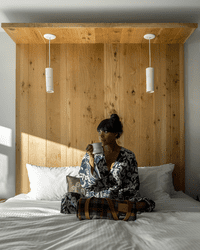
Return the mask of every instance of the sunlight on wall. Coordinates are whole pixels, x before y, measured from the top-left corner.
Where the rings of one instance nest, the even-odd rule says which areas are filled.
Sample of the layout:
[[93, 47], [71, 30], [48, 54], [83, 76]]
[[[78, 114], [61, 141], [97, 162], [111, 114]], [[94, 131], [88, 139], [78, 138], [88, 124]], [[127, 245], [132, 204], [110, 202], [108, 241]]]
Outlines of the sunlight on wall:
[[3, 154], [0, 154], [0, 195], [2, 195], [6, 193], [7, 193], [7, 186], [8, 170], [8, 156]]
[[80, 165], [82, 159], [85, 154], [85, 150], [82, 150], [75, 147], [71, 146], [70, 147], [61, 143], [53, 142], [55, 141], [48, 140], [35, 136], [25, 133], [21, 133], [21, 162], [24, 166], [26, 163], [33, 164], [43, 166], [51, 167], [58, 166], [71, 166]]
[[0, 127], [0, 144], [8, 147], [12, 147], [12, 130], [8, 128], [1, 126]]

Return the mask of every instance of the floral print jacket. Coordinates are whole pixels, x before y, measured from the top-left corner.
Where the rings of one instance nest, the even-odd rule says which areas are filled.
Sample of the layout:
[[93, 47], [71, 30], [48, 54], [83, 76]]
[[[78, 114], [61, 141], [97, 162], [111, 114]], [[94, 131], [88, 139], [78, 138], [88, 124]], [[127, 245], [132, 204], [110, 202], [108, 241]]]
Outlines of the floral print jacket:
[[145, 197], [140, 197], [139, 192], [139, 188], [140, 184], [139, 180], [137, 162], [135, 156], [135, 154], [131, 151], [122, 147], [116, 161], [110, 171], [108, 170], [104, 154], [94, 154], [94, 171], [92, 175], [91, 171], [91, 167], [89, 162], [90, 156], [86, 153], [82, 161], [79, 173], [80, 177], [81, 186], [86, 189], [86, 197], [108, 198], [113, 199], [123, 200], [138, 201], [145, 201], [149, 205], [145, 211], [152, 211], [155, 207], [155, 203], [151, 200]]

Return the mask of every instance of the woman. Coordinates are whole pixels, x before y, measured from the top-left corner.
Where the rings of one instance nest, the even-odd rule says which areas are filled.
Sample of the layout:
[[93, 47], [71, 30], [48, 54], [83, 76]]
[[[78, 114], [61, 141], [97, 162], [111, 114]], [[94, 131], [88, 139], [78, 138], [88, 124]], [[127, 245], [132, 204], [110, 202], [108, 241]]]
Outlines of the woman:
[[143, 197], [139, 197], [139, 178], [138, 173], [137, 162], [135, 156], [133, 152], [129, 150], [119, 146], [116, 141], [121, 135], [123, 131], [121, 123], [117, 114], [112, 114], [110, 119], [106, 119], [101, 122], [97, 128], [99, 135], [99, 139], [102, 143], [103, 149], [103, 154], [93, 154], [93, 147], [90, 143], [86, 149], [86, 153], [82, 161], [81, 166], [79, 173], [81, 177], [80, 179], [81, 185], [86, 191], [86, 197], [108, 198], [112, 199], [123, 200], [138, 201], [140, 205], [139, 210], [142, 211], [152, 211], [155, 207], [155, 203], [147, 198]]

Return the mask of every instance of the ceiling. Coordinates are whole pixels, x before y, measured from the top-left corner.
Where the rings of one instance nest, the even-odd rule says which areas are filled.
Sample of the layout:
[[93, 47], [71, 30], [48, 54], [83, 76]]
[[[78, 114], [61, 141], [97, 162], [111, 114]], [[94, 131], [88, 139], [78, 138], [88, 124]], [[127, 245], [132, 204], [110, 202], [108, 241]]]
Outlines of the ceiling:
[[[0, 22], [3, 23], [103, 23], [159, 23], [198, 23], [200, 20], [200, 0], [194, 0], [190, 1], [186, 0], [134, 0], [56, 0], [58, 1], [52, 0], [0, 0]], [[0, 27], [0, 33], [5, 31]]]

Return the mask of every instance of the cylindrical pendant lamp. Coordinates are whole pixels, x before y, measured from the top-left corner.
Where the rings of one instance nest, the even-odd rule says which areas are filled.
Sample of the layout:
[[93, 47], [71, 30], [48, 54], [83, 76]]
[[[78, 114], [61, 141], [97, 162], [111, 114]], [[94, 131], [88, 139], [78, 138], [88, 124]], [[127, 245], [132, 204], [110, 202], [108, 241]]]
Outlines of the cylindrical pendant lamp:
[[46, 92], [49, 93], [54, 93], [53, 75], [53, 68], [50, 67], [50, 40], [52, 40], [56, 38], [56, 36], [51, 34], [45, 34], [44, 37], [49, 40], [49, 68], [47, 68], [45, 69], [46, 83]]
[[155, 38], [155, 35], [151, 34], [146, 34], [144, 37], [144, 38], [149, 40], [149, 66], [150, 67], [146, 68], [146, 92], [149, 93], [154, 93], [154, 68], [151, 67], [151, 53], [150, 40]]
[[47, 68], [45, 69], [46, 83], [46, 92], [49, 93], [54, 93], [53, 77], [53, 68]]
[[154, 68], [150, 67], [146, 68], [146, 92], [151, 93], [155, 92], [154, 91]]

